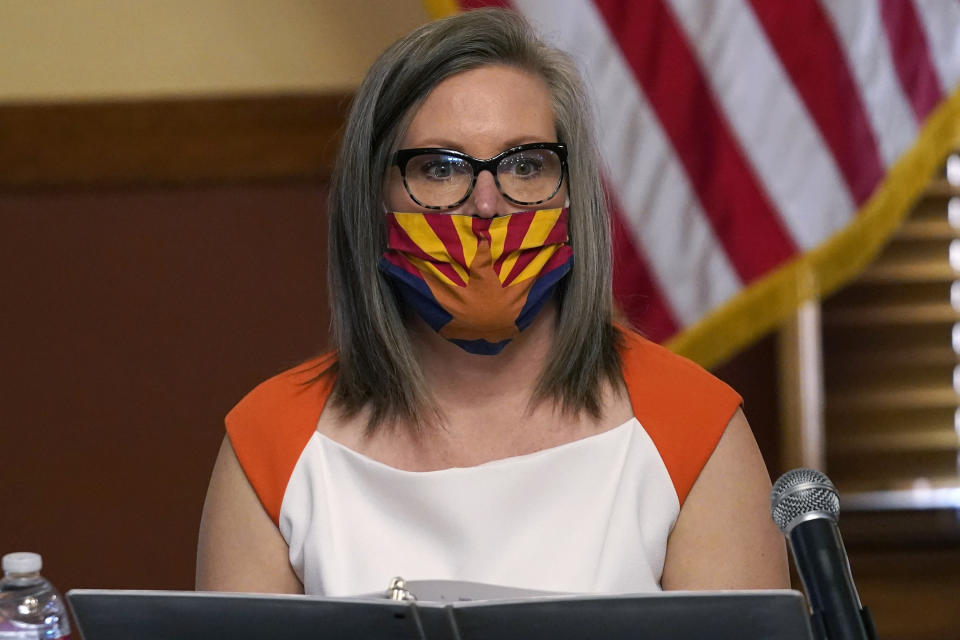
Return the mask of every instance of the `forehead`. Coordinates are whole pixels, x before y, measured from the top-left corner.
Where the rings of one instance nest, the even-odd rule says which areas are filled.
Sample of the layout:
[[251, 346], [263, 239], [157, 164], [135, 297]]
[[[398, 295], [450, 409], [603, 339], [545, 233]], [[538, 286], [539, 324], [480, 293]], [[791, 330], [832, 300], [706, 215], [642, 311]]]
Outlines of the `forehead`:
[[479, 157], [490, 157], [507, 147], [527, 142], [557, 141], [550, 92], [542, 78], [524, 70], [506, 66], [485, 66], [454, 75], [440, 82], [427, 96], [414, 113], [401, 143], [401, 147], [452, 147]]

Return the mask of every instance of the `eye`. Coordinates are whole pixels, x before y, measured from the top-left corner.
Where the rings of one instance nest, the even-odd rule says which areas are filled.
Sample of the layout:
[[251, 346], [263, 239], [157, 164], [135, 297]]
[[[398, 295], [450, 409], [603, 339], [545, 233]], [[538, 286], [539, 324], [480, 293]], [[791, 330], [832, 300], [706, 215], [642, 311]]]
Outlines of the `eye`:
[[459, 174], [463, 174], [468, 170], [458, 158], [446, 157], [432, 157], [424, 160], [418, 168], [418, 172], [423, 178], [431, 180], [440, 181], [448, 180]]
[[505, 170], [514, 176], [520, 178], [530, 178], [538, 176], [543, 170], [543, 161], [539, 157], [522, 154], [518, 154], [504, 159], [500, 170]]

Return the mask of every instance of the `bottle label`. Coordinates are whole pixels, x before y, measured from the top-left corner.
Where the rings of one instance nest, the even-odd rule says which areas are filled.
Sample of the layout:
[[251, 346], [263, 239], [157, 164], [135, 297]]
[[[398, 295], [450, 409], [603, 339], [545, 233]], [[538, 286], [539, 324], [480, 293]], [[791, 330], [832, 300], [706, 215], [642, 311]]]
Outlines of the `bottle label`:
[[24, 629], [15, 625], [8, 621], [0, 621], [0, 640], [40, 640], [40, 635], [37, 629]]
[[70, 640], [70, 634], [68, 633], [61, 636], [50, 636], [44, 633], [43, 630], [35, 627], [26, 629], [8, 621], [0, 621], [0, 640]]

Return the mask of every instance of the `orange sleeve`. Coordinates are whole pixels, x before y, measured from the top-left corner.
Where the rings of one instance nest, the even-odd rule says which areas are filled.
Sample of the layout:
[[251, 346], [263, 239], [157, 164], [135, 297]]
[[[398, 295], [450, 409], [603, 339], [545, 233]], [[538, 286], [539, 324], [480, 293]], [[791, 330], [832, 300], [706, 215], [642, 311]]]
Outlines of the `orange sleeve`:
[[694, 363], [627, 330], [621, 330], [624, 337], [624, 347], [621, 352], [624, 379], [635, 415], [656, 446], [672, 480], [681, 506], [730, 421], [743, 399], [733, 389]]
[[312, 360], [267, 380], [248, 393], [225, 417], [226, 430], [241, 466], [265, 509], [275, 523], [279, 524], [280, 507], [293, 469], [303, 450], [316, 428], [320, 415], [332, 389], [334, 376], [328, 373], [318, 376], [333, 362], [333, 356], [329, 354]]

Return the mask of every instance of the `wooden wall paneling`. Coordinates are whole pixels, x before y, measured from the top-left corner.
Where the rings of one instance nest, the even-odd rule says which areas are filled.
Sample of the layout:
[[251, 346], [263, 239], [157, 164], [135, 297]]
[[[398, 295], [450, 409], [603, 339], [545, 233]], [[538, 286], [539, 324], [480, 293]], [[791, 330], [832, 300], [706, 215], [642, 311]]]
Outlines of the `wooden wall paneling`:
[[166, 184], [282, 180], [327, 181], [332, 168], [350, 98], [347, 94], [178, 99], [57, 104], [20, 104], [0, 105], [0, 189]]
[[192, 588], [197, 528], [208, 477], [223, 433], [222, 415], [259, 381], [324, 349], [327, 337], [325, 188], [348, 98], [343, 96], [269, 98], [0, 107], [0, 403], [0, 478], [5, 504], [0, 531], [0, 553], [31, 548], [45, 555], [46, 572], [58, 587]]
[[62, 587], [191, 588], [197, 527], [206, 483], [223, 432], [222, 417], [257, 382], [316, 353], [325, 346], [328, 321], [324, 273], [323, 186], [307, 185], [227, 186], [146, 191], [0, 195], [0, 285], [6, 311], [0, 315], [3, 370], [0, 445], [5, 503], [0, 549], [34, 548], [45, 555], [51, 578]]
[[781, 398], [777, 376], [777, 333], [770, 333], [711, 371], [736, 390], [744, 398], [743, 411], [749, 422], [773, 481], [785, 470], [782, 454], [782, 432], [780, 428]]
[[863, 602], [872, 612], [880, 637], [886, 640], [945, 640], [955, 638], [960, 627], [960, 610], [957, 606], [960, 589], [960, 547], [956, 544], [960, 535], [960, 522], [954, 509], [859, 512], [841, 513], [841, 528], [850, 557], [851, 567]]

